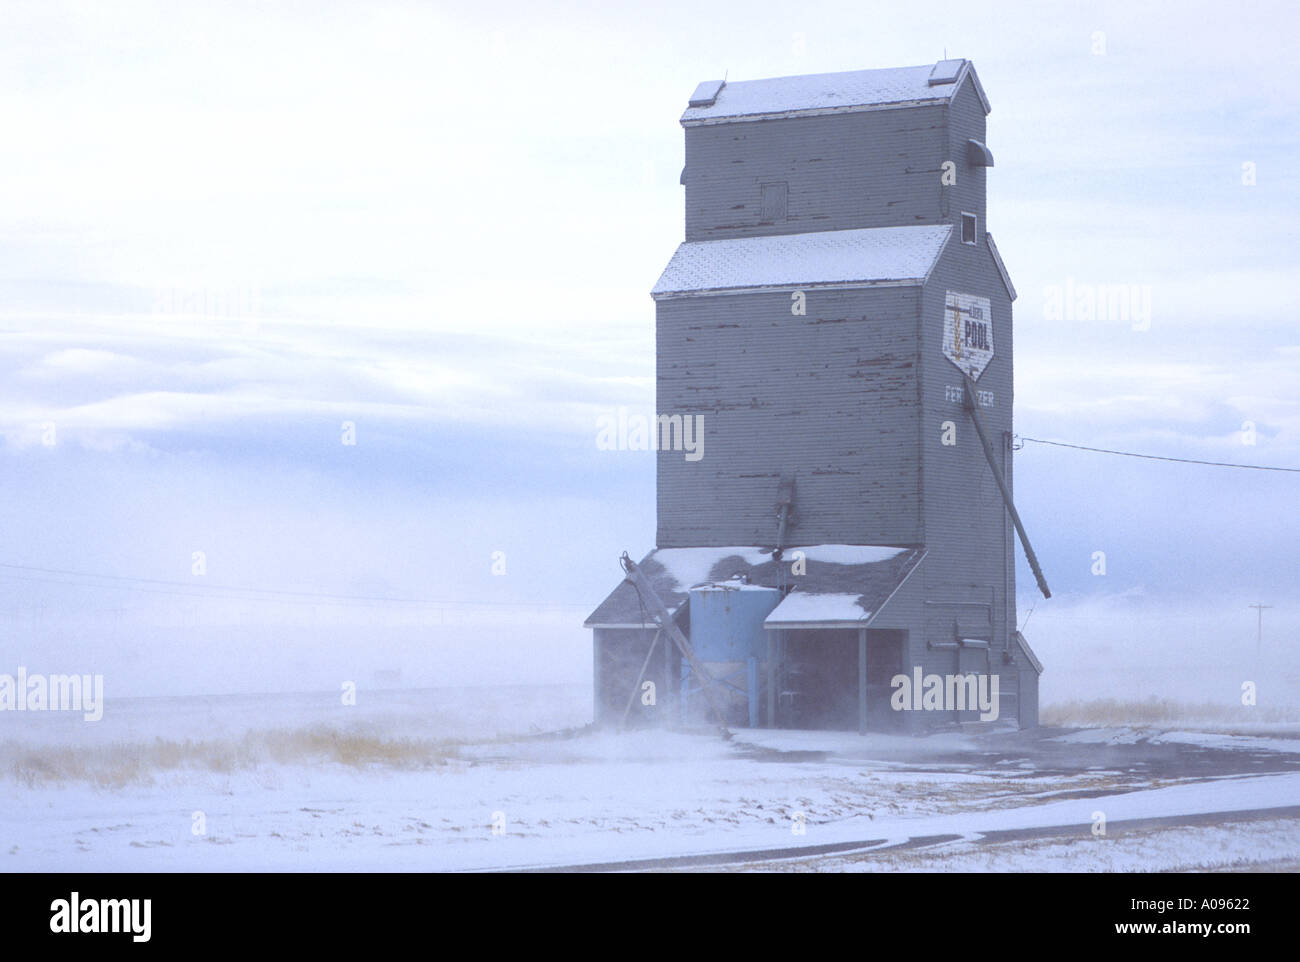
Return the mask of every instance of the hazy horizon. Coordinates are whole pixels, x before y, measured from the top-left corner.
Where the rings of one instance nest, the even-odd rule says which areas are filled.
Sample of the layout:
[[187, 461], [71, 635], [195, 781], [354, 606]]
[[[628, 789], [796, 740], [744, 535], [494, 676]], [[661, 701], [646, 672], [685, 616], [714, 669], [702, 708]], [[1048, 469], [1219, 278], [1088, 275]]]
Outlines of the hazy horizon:
[[[101, 8], [15, 3], [3, 11], [0, 110], [10, 134], [0, 220], [0, 467], [10, 492], [0, 508], [1, 671], [102, 672], [113, 695], [304, 690], [401, 670], [403, 684], [554, 684], [590, 678], [590, 636], [580, 623], [621, 579], [616, 557], [654, 548], [654, 455], [597, 449], [597, 418], [621, 408], [648, 412], [654, 403], [653, 283], [683, 236], [681, 113], [696, 82], [726, 75], [733, 80], [972, 59], [990, 98], [989, 224], [1016, 285], [1016, 432], [1023, 436], [1180, 458], [1300, 468], [1300, 338], [1290, 317], [1300, 190], [1291, 160], [1300, 130], [1290, 84], [1290, 8], [1103, 4], [1035, 18], [945, 2], [925, 8], [749, 5], [746, 16], [674, 2], [637, 12], [575, 3], [450, 11], [409, 3], [237, 5], [211, 11], [147, 3]], [[1043, 704], [1080, 697], [1227, 699], [1255, 665], [1256, 603], [1264, 602], [1264, 665], [1290, 706], [1300, 691], [1297, 475], [1131, 459], [1029, 444], [1015, 457], [1016, 500], [1055, 596], [1042, 601], [1018, 549], [1019, 621], [1044, 664]], [[1061, 291], [1122, 285], [1150, 295], [1150, 321], [1052, 319]]]

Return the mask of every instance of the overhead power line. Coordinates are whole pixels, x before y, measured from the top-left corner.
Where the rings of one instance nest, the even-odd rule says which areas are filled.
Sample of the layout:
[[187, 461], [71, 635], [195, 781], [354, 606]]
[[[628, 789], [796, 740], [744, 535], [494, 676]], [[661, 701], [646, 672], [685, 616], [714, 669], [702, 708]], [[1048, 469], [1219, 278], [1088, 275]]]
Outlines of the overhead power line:
[[[6, 563], [0, 563], [0, 577], [65, 585], [84, 588], [121, 589], [150, 593], [229, 600], [238, 600], [296, 604], [371, 607], [396, 606], [428, 606], [442, 608], [470, 608], [483, 609], [502, 608], [539, 609], [580, 608], [584, 606], [548, 603], [451, 601], [404, 597], [350, 595], [178, 581]], [[73, 581], [68, 578], [95, 579], [101, 583], [90, 581]]]
[[1300, 468], [1269, 466], [1210, 461], [1162, 456], [1106, 449], [1056, 441], [1016, 436], [1016, 440], [1114, 455], [1163, 461], [1232, 468], [1296, 473], [1300, 473]]
[[109, 583], [70, 580], [64, 577], [28, 576], [0, 570], [0, 579], [18, 581], [61, 585], [73, 588], [111, 590], [211, 600], [240, 601], [304, 606], [373, 608], [396, 607], [367, 602], [334, 600], [327, 596], [320, 596], [316, 599], [231, 593], [230, 589], [212, 588], [205, 590], [174, 590], [146, 586], [125, 581]]

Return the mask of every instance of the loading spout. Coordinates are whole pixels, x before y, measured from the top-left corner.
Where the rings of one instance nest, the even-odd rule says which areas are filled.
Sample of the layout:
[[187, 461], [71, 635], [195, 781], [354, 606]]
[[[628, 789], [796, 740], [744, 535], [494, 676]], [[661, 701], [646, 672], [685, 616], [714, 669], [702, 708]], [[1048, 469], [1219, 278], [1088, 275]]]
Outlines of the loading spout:
[[965, 373], [965, 406], [974, 424], [988, 463], [1024, 549], [1029, 564], [1037, 582], [1038, 587], [1045, 598], [1050, 598], [1051, 594], [1022, 522], [1014, 504], [1004, 477], [994, 457], [994, 453], [978, 410], [974, 381]]
[[778, 499], [777, 503], [778, 525], [776, 546], [773, 556], [775, 560], [780, 560], [781, 554], [786, 546], [786, 540], [790, 524], [794, 501], [794, 490], [795, 482], [793, 477], [786, 479], [782, 479], [778, 486]]

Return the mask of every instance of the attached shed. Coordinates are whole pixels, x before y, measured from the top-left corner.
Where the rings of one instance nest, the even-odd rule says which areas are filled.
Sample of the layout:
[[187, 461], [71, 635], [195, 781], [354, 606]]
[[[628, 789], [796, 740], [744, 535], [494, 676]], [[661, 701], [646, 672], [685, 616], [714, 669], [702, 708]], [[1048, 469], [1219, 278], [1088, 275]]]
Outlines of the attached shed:
[[[907, 632], [880, 626], [906, 621], [907, 617], [883, 617], [926, 556], [921, 549], [852, 545], [812, 545], [777, 551], [759, 546], [657, 549], [638, 565], [679, 626], [685, 628], [697, 655], [719, 679], [747, 671], [756, 687], [736, 685], [746, 697], [732, 704], [732, 722], [762, 724], [775, 727], [865, 728], [867, 714], [874, 709], [880, 721], [893, 724], [878, 711], [886, 703], [890, 677], [903, 670]], [[629, 712], [626, 697], [649, 680], [657, 690], [676, 694], [684, 671], [668, 645], [646, 663], [656, 627], [632, 582], [622, 582], [585, 623], [595, 631], [596, 722], [648, 721], [658, 713], [637, 699]], [[673, 702], [681, 722], [704, 720], [704, 704], [681, 698]], [[756, 618], [754, 605], [741, 603], [749, 595], [766, 610]]]

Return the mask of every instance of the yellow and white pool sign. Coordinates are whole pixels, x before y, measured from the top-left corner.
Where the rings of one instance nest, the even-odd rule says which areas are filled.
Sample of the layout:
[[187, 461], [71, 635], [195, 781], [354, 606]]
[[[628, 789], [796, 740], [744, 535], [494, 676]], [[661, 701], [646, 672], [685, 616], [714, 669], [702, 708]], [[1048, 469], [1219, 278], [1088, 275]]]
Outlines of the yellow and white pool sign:
[[978, 379], [994, 356], [992, 318], [989, 298], [949, 291], [946, 296], [943, 350], [946, 357], [973, 379]]

